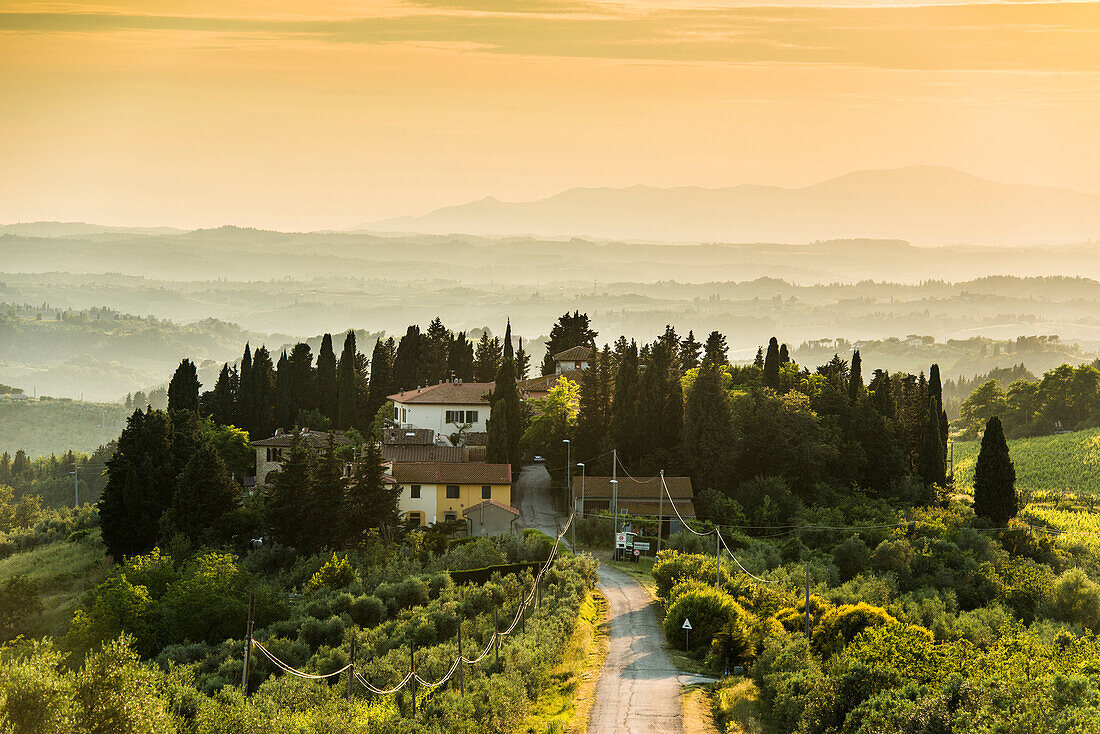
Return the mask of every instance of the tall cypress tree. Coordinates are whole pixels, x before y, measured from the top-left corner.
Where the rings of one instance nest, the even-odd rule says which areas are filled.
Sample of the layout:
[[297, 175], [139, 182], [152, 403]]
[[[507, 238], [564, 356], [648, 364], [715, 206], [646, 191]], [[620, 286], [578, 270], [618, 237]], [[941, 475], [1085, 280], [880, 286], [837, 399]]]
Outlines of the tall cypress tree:
[[400, 489], [395, 485], [386, 485], [382, 465], [383, 458], [378, 444], [373, 441], [368, 441], [359, 460], [355, 463], [351, 482], [346, 487], [342, 514], [345, 542], [352, 546], [359, 542], [368, 530], [377, 529], [382, 539], [393, 540], [400, 526], [399, 509]]
[[996, 526], [1003, 526], [1019, 511], [1019, 502], [1015, 486], [1016, 473], [1010, 457], [1000, 418], [994, 415], [987, 422], [975, 468], [974, 483], [974, 511], [977, 516], [988, 520]]
[[779, 347], [776, 337], [772, 337], [769, 342], [764, 362], [763, 373], [763, 385], [778, 390], [780, 382], [779, 377], [780, 372]]
[[861, 370], [861, 358], [859, 350], [855, 350], [852, 358], [849, 375], [848, 395], [849, 401], [853, 403], [857, 401], [864, 388]]
[[685, 402], [683, 436], [684, 456], [697, 493], [705, 488], [727, 492], [731, 467], [729, 458], [732, 439], [732, 421], [728, 396], [723, 389], [718, 365], [705, 362], [698, 373]]
[[892, 419], [896, 416], [895, 403], [890, 374], [887, 370], [876, 369], [869, 385], [869, 390], [872, 395], [871, 402], [878, 413], [888, 419]]
[[325, 333], [322, 339], [320, 350], [317, 357], [315, 383], [318, 409], [335, 424], [338, 418], [337, 363], [332, 344], [331, 334]]
[[168, 389], [168, 411], [172, 413], [182, 410], [189, 410], [197, 413], [199, 409], [199, 389], [202, 384], [198, 381], [196, 365], [190, 360], [185, 358], [177, 368], [170, 382]]
[[378, 339], [375, 344], [370, 362], [369, 393], [367, 411], [372, 420], [392, 392], [392, 375], [393, 343], [392, 338], [387, 340]]
[[490, 337], [488, 328], [482, 334], [477, 345], [474, 364], [475, 378], [478, 382], [490, 382], [494, 380], [496, 374], [500, 367], [502, 348], [499, 339]]
[[491, 397], [491, 413], [488, 427], [487, 446], [488, 461], [492, 463], [510, 463], [517, 472], [522, 461], [520, 442], [525, 429], [514, 372], [514, 354], [511, 345], [510, 321], [503, 341], [504, 349], [503, 356]]
[[779, 358], [780, 365], [787, 364], [791, 362], [787, 345], [784, 343], [780, 345]]
[[452, 336], [437, 315], [431, 322], [421, 341], [420, 358], [422, 364], [421, 371], [427, 384], [435, 384], [450, 377], [447, 373], [449, 348]]
[[473, 346], [468, 339], [465, 332], [459, 332], [449, 346], [447, 362], [447, 371], [452, 377], [465, 381], [472, 381], [474, 373], [474, 355]]
[[354, 331], [350, 330], [346, 333], [342, 350], [337, 366], [337, 417], [334, 423], [336, 429], [345, 430], [353, 426], [356, 419], [356, 409], [358, 398], [355, 374], [356, 337]]
[[934, 363], [930, 368], [928, 383], [928, 393], [935, 400], [937, 408], [938, 432], [945, 463], [947, 455], [949, 426], [946, 414], [943, 406], [942, 391], [942, 385], [939, 366]]
[[[588, 368], [580, 373], [579, 413], [577, 418], [575, 456], [578, 461], [588, 463], [595, 457], [605, 453], [610, 447], [611, 407], [611, 353], [606, 344], [602, 352], [595, 352]], [[596, 474], [603, 469], [594, 464], [585, 467], [589, 473]]]
[[211, 395], [207, 412], [215, 423], [222, 425], [231, 425], [235, 423], [235, 406], [237, 401], [238, 381], [237, 370], [224, 363]]
[[670, 461], [677, 455], [680, 446], [683, 413], [682, 392], [679, 379], [679, 374], [674, 365], [676, 357], [676, 343], [670, 338], [662, 337], [653, 343], [646, 369], [640, 374], [639, 425], [646, 426], [647, 430], [637, 432], [641, 446], [639, 471], [654, 472], [662, 467], [669, 468]]
[[520, 338], [515, 357], [516, 371], [516, 376], [518, 380], [526, 380], [530, 367], [530, 355], [524, 350], [522, 337]]
[[762, 347], [759, 346], [752, 365], [762, 370], [764, 366], [765, 362], [764, 356], [764, 352]]
[[926, 417], [923, 428], [920, 455], [919, 471], [922, 481], [927, 485], [936, 485], [942, 487], [946, 485], [946, 465], [939, 432], [939, 411], [935, 398], [929, 395]]
[[292, 385], [293, 381], [292, 370], [285, 349], [280, 356], [275, 368], [275, 425], [289, 431], [295, 427], [295, 415]]
[[310, 346], [305, 342], [294, 345], [289, 357], [289, 364], [291, 372], [292, 410], [292, 417], [296, 422], [299, 412], [317, 410], [317, 395], [312, 353]]
[[415, 325], [410, 325], [398, 344], [393, 365], [393, 373], [394, 389], [399, 390], [408, 390], [426, 385], [422, 369], [422, 362], [420, 354], [422, 341], [419, 327]]
[[644, 447], [640, 445], [639, 434], [654, 427], [641, 425], [639, 406], [639, 369], [637, 344], [632, 340], [620, 358], [614, 381], [614, 390], [612, 404], [612, 436], [613, 442], [623, 460], [633, 466], [640, 457]]
[[302, 440], [299, 432], [295, 431], [292, 435], [290, 446], [286, 449], [281, 467], [268, 475], [267, 499], [264, 510], [266, 524], [278, 542], [293, 546], [308, 545], [309, 540], [303, 537], [307, 529], [302, 521], [303, 509], [309, 501], [312, 455]]
[[252, 358], [249, 344], [247, 342], [245, 348], [240, 365], [235, 411], [236, 415], [236, 425], [245, 429], [251, 436], [258, 437], [255, 431], [255, 409], [253, 401]]
[[270, 437], [274, 432], [275, 386], [275, 378], [274, 367], [269, 353], [265, 346], [261, 346], [253, 353], [252, 374], [252, 383], [253, 403], [255, 407], [255, 432], [250, 434], [262, 437]]

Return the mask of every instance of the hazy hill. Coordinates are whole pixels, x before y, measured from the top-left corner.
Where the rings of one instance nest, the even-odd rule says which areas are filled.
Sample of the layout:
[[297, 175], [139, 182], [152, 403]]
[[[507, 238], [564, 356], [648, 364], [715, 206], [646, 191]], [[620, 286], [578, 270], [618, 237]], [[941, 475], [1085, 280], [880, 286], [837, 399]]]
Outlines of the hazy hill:
[[712, 189], [694, 187], [660, 188], [639, 185], [626, 188], [577, 188], [534, 202], [503, 202], [491, 197], [457, 206], [445, 207], [418, 217], [402, 217], [364, 225], [363, 229], [435, 233], [574, 235], [629, 240], [759, 242], [806, 242], [835, 238], [901, 238], [920, 245], [964, 243], [989, 245], [1078, 243], [1100, 237], [1100, 196], [1060, 189], [994, 182], [948, 168], [919, 166], [898, 169], [860, 171], [800, 189], [750, 185]]

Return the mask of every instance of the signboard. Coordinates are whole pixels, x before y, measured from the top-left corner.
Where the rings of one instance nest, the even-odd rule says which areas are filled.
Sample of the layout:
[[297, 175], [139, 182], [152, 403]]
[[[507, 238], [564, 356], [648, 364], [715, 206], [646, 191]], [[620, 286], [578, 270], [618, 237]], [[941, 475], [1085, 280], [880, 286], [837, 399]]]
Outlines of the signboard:
[[636, 558], [640, 556], [640, 549], [639, 551], [636, 547], [633, 552], [634, 557]]
[[628, 533], [616, 533], [616, 548], [627, 548]]
[[650, 543], [648, 542], [635, 541], [633, 547], [637, 550], [643, 550], [647, 551], [650, 550]]
[[691, 630], [693, 629], [689, 619], [685, 617], [684, 623], [683, 621], [682, 629], [687, 630]]

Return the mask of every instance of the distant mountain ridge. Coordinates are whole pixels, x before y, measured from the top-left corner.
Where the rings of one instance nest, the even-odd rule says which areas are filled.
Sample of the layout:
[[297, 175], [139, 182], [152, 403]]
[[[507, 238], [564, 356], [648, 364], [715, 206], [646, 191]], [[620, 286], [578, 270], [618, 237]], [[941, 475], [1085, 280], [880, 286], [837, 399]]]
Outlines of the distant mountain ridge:
[[1066, 189], [994, 182], [946, 167], [916, 166], [896, 169], [859, 171], [799, 189], [747, 184], [725, 188], [631, 186], [626, 188], [574, 188], [538, 201], [504, 202], [492, 197], [439, 209], [420, 216], [405, 216], [362, 225], [359, 229], [439, 234], [578, 236], [625, 240], [688, 242], [802, 242], [857, 238], [900, 239], [922, 245], [968, 244], [1003, 245], [1080, 243], [1100, 238], [1100, 196]]

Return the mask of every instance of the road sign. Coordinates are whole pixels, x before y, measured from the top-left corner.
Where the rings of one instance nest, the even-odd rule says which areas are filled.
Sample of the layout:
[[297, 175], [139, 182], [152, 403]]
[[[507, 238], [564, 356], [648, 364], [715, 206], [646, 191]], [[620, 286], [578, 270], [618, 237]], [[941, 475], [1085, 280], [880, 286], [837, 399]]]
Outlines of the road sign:
[[646, 551], [650, 550], [650, 542], [643, 542], [635, 541], [633, 547], [637, 550], [646, 550]]
[[616, 548], [627, 548], [627, 533], [616, 533]]
[[692, 628], [690, 620], [686, 617], [682, 625], [685, 635], [685, 652], [689, 652], [689, 635]]
[[690, 622], [690, 619], [686, 618], [685, 617], [684, 623], [683, 621], [682, 629], [687, 630], [692, 630], [693, 628]]
[[640, 551], [636, 546], [633, 552], [634, 557], [636, 557], [640, 556]]

